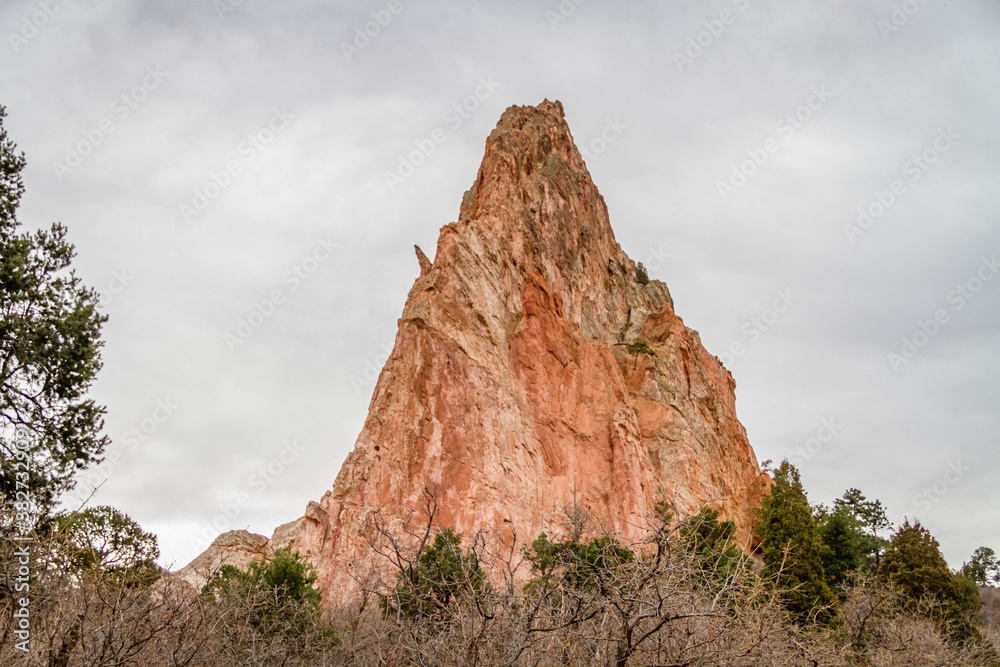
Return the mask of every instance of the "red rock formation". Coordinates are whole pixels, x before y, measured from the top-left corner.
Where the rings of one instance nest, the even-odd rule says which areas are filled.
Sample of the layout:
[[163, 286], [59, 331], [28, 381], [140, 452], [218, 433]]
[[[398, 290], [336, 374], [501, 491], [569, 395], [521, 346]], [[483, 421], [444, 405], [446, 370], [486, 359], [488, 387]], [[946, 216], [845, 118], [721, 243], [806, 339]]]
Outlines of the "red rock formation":
[[[315, 562], [327, 600], [344, 596], [355, 584], [351, 577], [378, 560], [360, 534], [367, 516], [377, 508], [400, 520], [421, 509], [425, 487], [437, 493], [439, 523], [467, 534], [480, 528], [528, 543], [542, 531], [558, 533], [569, 529], [565, 508], [576, 499], [609, 530], [632, 536], [661, 499], [672, 503], [679, 513], [690, 513], [709, 501], [737, 522], [739, 538], [748, 544], [753, 513], [768, 485], [735, 412], [734, 379], [676, 314], [665, 283], [638, 284], [634, 265], [615, 240], [605, 206], [572, 139], [560, 102], [544, 102], [536, 107], [509, 107], [490, 136], [476, 182], [463, 198], [458, 221], [442, 227], [433, 264], [417, 249], [420, 270], [399, 320], [395, 346], [379, 377], [363, 430], [330, 491], [300, 519], [277, 529], [268, 548], [293, 547]], [[625, 343], [648, 342], [656, 355], [630, 355]]]

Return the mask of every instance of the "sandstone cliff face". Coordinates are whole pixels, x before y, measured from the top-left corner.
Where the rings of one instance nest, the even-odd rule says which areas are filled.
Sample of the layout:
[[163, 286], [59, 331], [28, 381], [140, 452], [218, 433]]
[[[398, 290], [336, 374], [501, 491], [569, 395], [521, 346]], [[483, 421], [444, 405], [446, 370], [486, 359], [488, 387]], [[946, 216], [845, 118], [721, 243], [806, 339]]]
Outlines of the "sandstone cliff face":
[[[315, 562], [326, 600], [349, 596], [357, 577], [378, 558], [360, 535], [367, 516], [376, 509], [397, 520], [420, 514], [425, 487], [437, 493], [437, 522], [466, 534], [480, 528], [526, 545], [542, 531], [559, 534], [570, 530], [564, 509], [576, 500], [609, 530], [632, 536], [661, 499], [687, 514], [709, 501], [737, 523], [741, 540], [748, 545], [753, 513], [768, 485], [735, 412], [734, 380], [675, 313], [666, 284], [635, 282], [635, 265], [615, 242], [606, 207], [573, 141], [560, 103], [546, 101], [536, 107], [510, 107], [490, 136], [476, 181], [463, 198], [458, 221], [442, 227], [433, 264], [418, 248], [419, 272], [400, 319], [394, 349], [379, 377], [363, 430], [330, 491], [300, 519], [278, 529], [267, 548], [293, 547]], [[622, 344], [648, 342], [656, 354], [633, 357]]]

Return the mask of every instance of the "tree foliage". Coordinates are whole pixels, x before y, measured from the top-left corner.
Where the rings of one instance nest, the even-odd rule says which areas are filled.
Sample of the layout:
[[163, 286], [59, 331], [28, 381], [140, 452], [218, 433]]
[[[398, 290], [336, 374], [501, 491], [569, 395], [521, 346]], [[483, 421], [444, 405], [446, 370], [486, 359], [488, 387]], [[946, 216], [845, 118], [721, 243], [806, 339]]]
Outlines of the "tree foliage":
[[485, 586], [485, 574], [479, 565], [476, 554], [472, 551], [463, 552], [461, 547], [462, 535], [449, 528], [444, 528], [435, 535], [433, 541], [423, 546], [416, 561], [398, 573], [396, 589], [388, 595], [382, 597], [380, 602], [384, 615], [409, 618], [424, 617], [440, 618], [443, 612], [455, 599], [465, 595], [474, 594]]
[[695, 558], [693, 570], [714, 594], [722, 587], [732, 582], [735, 577], [747, 571], [749, 557], [736, 546], [734, 538], [736, 526], [732, 520], [720, 522], [718, 510], [706, 507], [693, 517], [682, 524], [679, 531], [682, 542]]
[[230, 626], [241, 634], [258, 638], [262, 641], [280, 640], [286, 642], [292, 654], [298, 655], [318, 645], [331, 644], [337, 642], [334, 628], [321, 620], [321, 607], [322, 593], [314, 587], [317, 575], [314, 568], [297, 553], [282, 549], [275, 552], [271, 562], [253, 562], [245, 571], [225, 564], [203, 589], [203, 595], [223, 608], [230, 618]]
[[637, 341], [632, 343], [627, 344], [626, 348], [629, 354], [633, 355], [634, 364], [633, 369], [636, 367], [638, 355], [643, 354], [653, 356], [655, 356], [656, 352], [649, 344], [644, 341]]
[[635, 274], [636, 272], [635, 278], [636, 282], [642, 285], [648, 284], [649, 278], [647, 270], [644, 266], [642, 262], [638, 262], [636, 267]]
[[888, 542], [880, 534], [891, 527], [885, 509], [879, 500], [870, 501], [855, 487], [846, 491], [842, 497], [835, 500], [832, 509], [818, 504], [813, 510], [823, 544], [822, 558], [829, 585], [842, 597], [847, 581], [857, 573], [872, 574], [877, 567], [881, 556]]
[[125, 514], [109, 506], [99, 506], [92, 508], [56, 517], [53, 523], [57, 533], [63, 535], [69, 568], [75, 572], [97, 567], [113, 575], [140, 582], [148, 582], [158, 577], [158, 569], [155, 563], [160, 555], [157, 537], [152, 533], [144, 531], [141, 526]]
[[869, 501], [859, 489], [849, 488], [841, 498], [834, 501], [834, 512], [840, 511], [847, 512], [857, 523], [862, 530], [860, 546], [870, 565], [877, 567], [881, 555], [888, 543], [881, 534], [892, 529], [892, 524], [888, 519], [886, 510], [878, 499]]
[[837, 617], [836, 598], [829, 587], [822, 560], [823, 543], [800, 480], [799, 470], [785, 460], [775, 472], [774, 482], [768, 495], [764, 498], [755, 532], [762, 542], [764, 573], [781, 592], [783, 603], [793, 621], [802, 624], [814, 621], [823, 624], [834, 622]]
[[939, 544], [929, 531], [918, 523], [912, 524], [906, 522], [893, 537], [878, 569], [878, 576], [881, 581], [899, 586], [915, 610], [919, 607], [919, 603], [929, 600], [935, 603], [932, 616], [954, 641], [982, 641], [981, 635], [975, 626], [980, 622], [979, 615], [980, 603], [978, 590], [973, 582], [965, 576], [952, 574], [940, 550]]
[[545, 580], [548, 585], [564, 586], [570, 589], [585, 591], [593, 591], [617, 568], [634, 560], [634, 554], [612, 537], [605, 535], [583, 542], [573, 540], [557, 542], [550, 541], [547, 534], [543, 533], [534, 540], [530, 548], [525, 548], [522, 553], [538, 580]]
[[841, 590], [852, 573], [862, 568], [865, 564], [865, 535], [861, 529], [861, 524], [853, 514], [843, 506], [838, 506], [830, 513], [817, 513], [817, 522], [823, 545], [821, 556], [828, 583], [836, 590]]
[[1000, 586], [1000, 563], [993, 549], [986, 547], [979, 547], [974, 552], [969, 561], [963, 565], [962, 574], [974, 581], [978, 586]]
[[[18, 153], [2, 124], [6, 113], [0, 106], [0, 456], [0, 493], [10, 503], [19, 491], [27, 492], [43, 514], [50, 510], [58, 495], [71, 487], [74, 472], [98, 461], [109, 439], [101, 434], [104, 408], [85, 396], [100, 366], [101, 329], [107, 317], [97, 312], [98, 292], [83, 285], [70, 266], [76, 250], [67, 240], [67, 229], [56, 222], [47, 230], [20, 232], [16, 212], [24, 191], [21, 173], [26, 163], [23, 153]], [[17, 469], [12, 438], [17, 427], [24, 427], [32, 434], [28, 470]]]

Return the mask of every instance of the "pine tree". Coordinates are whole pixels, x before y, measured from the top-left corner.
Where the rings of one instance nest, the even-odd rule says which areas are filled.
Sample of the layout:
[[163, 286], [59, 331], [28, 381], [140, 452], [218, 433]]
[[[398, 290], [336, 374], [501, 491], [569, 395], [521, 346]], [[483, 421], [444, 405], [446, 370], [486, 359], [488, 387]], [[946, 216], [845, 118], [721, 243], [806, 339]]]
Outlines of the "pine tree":
[[855, 518], [862, 529], [861, 547], [873, 567], [877, 568], [882, 553], [889, 542], [881, 537], [881, 533], [892, 530], [892, 525], [888, 519], [886, 510], [878, 499], [871, 501], [867, 500], [861, 491], [855, 488], [849, 488], [842, 497], [834, 501], [834, 511], [841, 510], [846, 510]]
[[98, 293], [83, 284], [70, 268], [75, 248], [66, 241], [66, 228], [56, 222], [47, 230], [20, 232], [16, 212], [24, 191], [21, 173], [27, 162], [3, 129], [4, 108], [0, 106], [0, 499], [15, 507], [16, 515], [4, 506], [3, 528], [10, 529], [15, 518], [21, 530], [29, 529], [37, 517], [47, 515], [61, 493], [72, 487], [74, 473], [98, 461], [109, 439], [101, 434], [104, 409], [85, 395], [100, 366], [101, 328], [107, 318], [97, 311]]
[[968, 562], [963, 565], [962, 573], [980, 586], [1000, 585], [1000, 563], [993, 549], [986, 547], [978, 547]]
[[865, 564], [866, 535], [862, 532], [860, 522], [845, 508], [840, 506], [818, 519], [819, 531], [823, 544], [821, 555], [828, 582], [835, 590], [841, 590], [848, 576]]
[[836, 598], [828, 585], [822, 560], [823, 544], [809, 504], [801, 483], [799, 471], [786, 460], [775, 472], [773, 486], [763, 502], [755, 532], [762, 541], [764, 576], [769, 577], [780, 593], [782, 601], [793, 622], [800, 624], [814, 622], [827, 625], [836, 622], [838, 615]]

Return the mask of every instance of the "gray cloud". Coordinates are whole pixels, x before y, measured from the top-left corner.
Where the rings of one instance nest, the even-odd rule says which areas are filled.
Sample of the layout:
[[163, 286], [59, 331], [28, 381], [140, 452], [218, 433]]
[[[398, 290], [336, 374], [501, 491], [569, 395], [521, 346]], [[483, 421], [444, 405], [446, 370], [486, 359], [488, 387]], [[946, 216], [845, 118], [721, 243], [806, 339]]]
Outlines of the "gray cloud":
[[[801, 466], [813, 501], [829, 501], [851, 485], [886, 501], [895, 517], [918, 517], [936, 534], [953, 566], [982, 544], [1000, 545], [997, 520], [1000, 280], [989, 282], [959, 311], [948, 292], [973, 277], [983, 257], [1000, 254], [998, 220], [999, 8], [992, 1], [897, 3], [917, 10], [891, 32], [894, 2], [883, 0], [820, 5], [769, 0], [607, 4], [567, 0], [443, 6], [405, 1], [387, 23], [387, 2], [241, 2], [219, 16], [213, 1], [65, 3], [28, 39], [21, 32], [43, 4], [36, 1], [5, 2], [2, 89], [10, 134], [29, 157], [21, 219], [31, 227], [59, 220], [69, 225], [81, 276], [102, 290], [124, 269], [131, 278], [109, 301], [105, 368], [94, 392], [109, 408], [107, 427], [123, 457], [97, 495], [159, 533], [166, 561], [185, 562], [198, 552], [192, 539], [226, 504], [252, 487], [249, 477], [294, 438], [309, 458], [292, 462], [232, 523], [267, 534], [328, 489], [362, 425], [371, 389], [353, 384], [384, 351], [417, 268], [411, 245], [433, 252], [439, 227], [454, 219], [482, 155], [483, 143], [505, 106], [561, 99], [577, 143], [589, 147], [611, 120], [626, 127], [587, 164], [607, 201], [618, 239], [634, 260], [668, 252], [651, 273], [669, 284], [679, 313], [720, 357], [736, 342], [745, 348], [730, 364], [738, 383], [738, 409], [760, 459], [780, 458], [813, 439], [825, 418], [844, 426]], [[942, 307], [951, 319], [896, 373], [886, 358]], [[907, 188], [852, 244], [843, 229], [898, 178]], [[392, 191], [385, 176], [438, 127], [447, 139]], [[278, 288], [284, 301], [232, 352], [224, 337]], [[912, 183], [903, 166], [949, 127], [961, 137]], [[318, 237], [330, 237], [340, 248], [294, 290], [284, 275], [310, 255]], [[164, 396], [178, 402], [177, 410], [131, 451], [123, 435], [147, 418]], [[779, 145], [724, 202], [718, 188], [771, 138]], [[52, 166], [100, 129], [103, 120], [115, 127], [61, 180]], [[189, 222], [179, 210], [214, 183], [232, 160], [240, 169]], [[799, 109], [819, 85], [833, 94], [790, 134], [776, 123]], [[500, 82], [456, 127], [446, 111], [475, 93], [481, 76]], [[765, 329], [757, 324], [782, 288], [791, 288], [798, 300]], [[244, 142], [263, 139], [275, 109], [295, 116], [249, 159]], [[959, 457], [970, 469], [936, 495], [934, 487]], [[134, 99], [151, 66], [168, 74]], [[383, 23], [362, 49], [352, 41], [381, 16]]]

